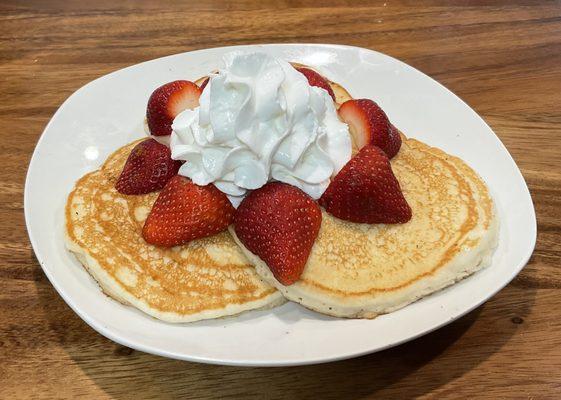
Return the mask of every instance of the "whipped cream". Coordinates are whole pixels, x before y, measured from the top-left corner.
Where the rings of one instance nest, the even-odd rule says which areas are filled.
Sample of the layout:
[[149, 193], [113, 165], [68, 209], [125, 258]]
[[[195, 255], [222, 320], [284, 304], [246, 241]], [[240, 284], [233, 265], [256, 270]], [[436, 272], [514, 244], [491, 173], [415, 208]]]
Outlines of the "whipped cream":
[[243, 53], [235, 52], [224, 56], [225, 68], [212, 75], [200, 98], [200, 107], [182, 112], [173, 121], [170, 145], [173, 159], [186, 161], [178, 172], [199, 185], [213, 184], [227, 195], [236, 208], [248, 191], [259, 188], [270, 181], [280, 181], [296, 186], [315, 199], [319, 198], [327, 188], [331, 179], [351, 158], [351, 140], [347, 125], [339, 121], [333, 100], [324, 89], [310, 86], [307, 79], [287, 62], [263, 53]]

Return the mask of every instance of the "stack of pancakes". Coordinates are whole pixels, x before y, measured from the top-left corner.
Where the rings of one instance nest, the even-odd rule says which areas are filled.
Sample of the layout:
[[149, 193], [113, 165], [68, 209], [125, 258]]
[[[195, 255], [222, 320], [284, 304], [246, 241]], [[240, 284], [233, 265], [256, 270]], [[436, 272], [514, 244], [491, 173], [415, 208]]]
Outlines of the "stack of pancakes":
[[[111, 155], [100, 169], [81, 178], [68, 198], [66, 208], [66, 235], [68, 247], [97, 281], [105, 293], [124, 304], [131, 305], [154, 317], [170, 322], [186, 322], [232, 315], [249, 310], [275, 307], [288, 299], [322, 313], [342, 317], [371, 318], [397, 309], [466, 277], [489, 263], [498, 238], [498, 221], [488, 189], [480, 177], [460, 159], [402, 135], [403, 143], [398, 155], [391, 160], [394, 173], [412, 210], [413, 218], [407, 224], [385, 225], [356, 224], [338, 219], [324, 212], [320, 231], [300, 280], [291, 286], [284, 286], [277, 281], [261, 259], [247, 250], [235, 237], [233, 230], [169, 249], [155, 247], [146, 243], [141, 235], [142, 226], [158, 194], [126, 196], [116, 191], [114, 185], [135, 142], [121, 148]], [[339, 105], [352, 97], [339, 85], [331, 83]]]

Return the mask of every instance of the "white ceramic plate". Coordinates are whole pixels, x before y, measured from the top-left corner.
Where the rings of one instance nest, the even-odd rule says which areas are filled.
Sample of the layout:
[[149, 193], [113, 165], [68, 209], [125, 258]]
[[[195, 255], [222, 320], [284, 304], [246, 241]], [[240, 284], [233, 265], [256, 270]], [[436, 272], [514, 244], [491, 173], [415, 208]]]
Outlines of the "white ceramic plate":
[[144, 135], [143, 121], [147, 99], [155, 87], [172, 80], [198, 78], [221, 65], [221, 56], [234, 48], [217, 48], [175, 55], [139, 64], [104, 76], [84, 86], [67, 99], [50, 121], [39, 141], [30, 164], [25, 187], [25, 215], [30, 238], [40, 264], [55, 288], [76, 313], [101, 334], [119, 343], [142, 351], [185, 360], [232, 365], [274, 366], [307, 364], [338, 360], [376, 351], [407, 341], [447, 324], [481, 304], [512, 280], [529, 259], [535, 244], [536, 224], [534, 209], [526, 184], [511, 156], [486, 123], [464, 102], [440, 84], [417, 70], [393, 58], [367, 49], [331, 45], [291, 44], [236, 47], [235, 50], [257, 50], [316, 67], [329, 78], [345, 86], [355, 98], [367, 97], [375, 99], [387, 113], [394, 124], [411, 137], [417, 138], [462, 158], [482, 176], [489, 186], [496, 202], [501, 222], [500, 242], [490, 267], [453, 286], [395, 312], [372, 320], [351, 320], [326, 317], [291, 303], [270, 311], [245, 313], [241, 316], [181, 325], [168, 324], [151, 318], [134, 309], [120, 304], [103, 295], [95, 282], [66, 250], [63, 241], [63, 211], [67, 195], [80, 176], [99, 167], [113, 150]]

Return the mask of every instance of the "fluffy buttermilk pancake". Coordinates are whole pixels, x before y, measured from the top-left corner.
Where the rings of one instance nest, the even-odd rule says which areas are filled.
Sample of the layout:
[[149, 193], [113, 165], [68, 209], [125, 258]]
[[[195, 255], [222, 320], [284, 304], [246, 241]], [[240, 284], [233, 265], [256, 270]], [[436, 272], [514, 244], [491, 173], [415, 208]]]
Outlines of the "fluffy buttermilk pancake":
[[187, 322], [236, 314], [248, 310], [272, 307], [284, 302], [282, 295], [273, 287], [262, 281], [227, 232], [169, 249], [155, 247], [146, 243], [140, 234], [144, 221], [158, 193], [134, 196], [123, 195], [114, 190], [114, 185], [135, 142], [119, 149], [109, 157], [101, 169], [86, 175], [77, 182], [73, 191], [68, 198], [66, 208], [66, 244], [108, 295], [125, 304], [131, 305], [154, 317], [170, 322]]
[[249, 251], [235, 238], [262, 277], [281, 291], [285, 297], [316, 311], [334, 316], [368, 318], [398, 309], [424, 296], [450, 285], [487, 265], [496, 244], [498, 233], [498, 224], [492, 200], [486, 186], [479, 176], [461, 160], [415, 140], [404, 138], [401, 150], [391, 163], [405, 196], [413, 211], [413, 218], [407, 224], [387, 225], [372, 225], [351, 223], [336, 218], [323, 211], [321, 228], [301, 278], [292, 286], [284, 286], [277, 281], [263, 261]]

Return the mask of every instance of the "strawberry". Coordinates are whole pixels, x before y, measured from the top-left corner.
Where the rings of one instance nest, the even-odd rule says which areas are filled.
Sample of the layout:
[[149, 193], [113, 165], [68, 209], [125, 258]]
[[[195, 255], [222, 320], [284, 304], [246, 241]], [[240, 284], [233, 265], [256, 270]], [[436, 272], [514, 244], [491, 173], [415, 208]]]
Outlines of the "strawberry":
[[333, 101], [337, 101], [335, 95], [329, 83], [323, 76], [311, 69], [303, 67], [297, 67], [296, 70], [303, 74], [307, 78], [308, 82], [311, 86], [315, 86], [323, 89], [327, 91], [330, 96], [332, 97]]
[[373, 101], [369, 99], [354, 99], [349, 100], [342, 104], [338, 111], [340, 119], [349, 125], [349, 129], [354, 140], [354, 144], [359, 150], [368, 144], [373, 144], [380, 148], [391, 158], [398, 153], [401, 143], [398, 132], [397, 135], [391, 133], [391, 125], [384, 111]]
[[319, 232], [322, 217], [320, 209], [313, 199], [296, 187], [281, 182], [272, 182], [249, 194], [241, 203], [236, 213], [234, 222], [236, 235], [248, 250], [260, 257], [268, 266], [276, 279], [283, 285], [290, 285], [297, 281], [302, 273], [315, 240]]
[[148, 101], [146, 116], [150, 133], [155, 136], [163, 136], [171, 134], [171, 126], [174, 119], [180, 112], [186, 109], [192, 109], [198, 106], [201, 90], [197, 85], [192, 82], [184, 80], [178, 80], [166, 84], [156, 89], [151, 95]]
[[200, 87], [201, 93], [207, 85], [210, 79], [208, 76], [200, 85]]
[[171, 159], [171, 152], [169, 148], [153, 139], [148, 139], [141, 142], [134, 147], [131, 152], [115, 185], [117, 191], [123, 194], [130, 195], [145, 194], [154, 191], [162, 189], [169, 180], [176, 175], [182, 163]]
[[412, 216], [412, 211], [403, 195], [398, 181], [393, 173], [389, 160], [384, 152], [376, 146], [367, 145], [345, 165], [332, 181], [320, 199], [320, 204], [331, 214], [338, 218], [352, 222], [373, 224], [378, 223], [392, 224], [397, 223], [404, 223], [410, 220]]
[[390, 123], [390, 127], [388, 136], [388, 140], [385, 151], [386, 155], [391, 159], [398, 153], [401, 146], [402, 141], [401, 136], [398, 130], [395, 126]]
[[142, 235], [147, 242], [151, 244], [166, 247], [170, 247], [183, 244], [195, 239], [211, 236], [225, 230], [232, 221], [235, 210], [226, 196], [213, 185], [201, 186], [196, 185], [189, 179], [176, 174], [166, 185], [157, 198], [142, 230]]

